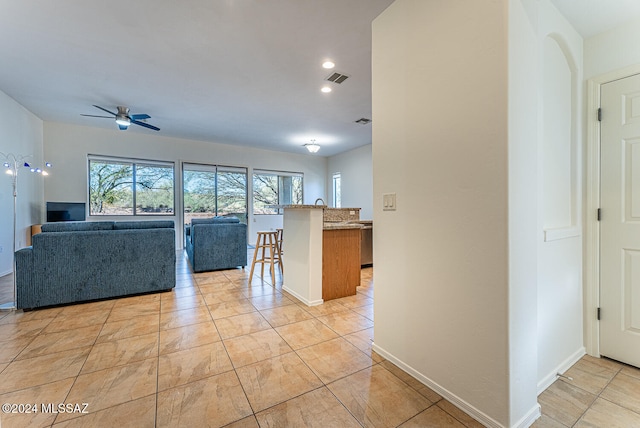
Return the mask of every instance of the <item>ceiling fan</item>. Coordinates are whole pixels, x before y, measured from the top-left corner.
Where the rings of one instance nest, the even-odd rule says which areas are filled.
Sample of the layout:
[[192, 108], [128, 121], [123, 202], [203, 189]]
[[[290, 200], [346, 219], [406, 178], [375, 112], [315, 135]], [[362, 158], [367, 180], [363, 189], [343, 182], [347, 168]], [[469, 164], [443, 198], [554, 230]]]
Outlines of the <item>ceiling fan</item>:
[[141, 121], [140, 120], [148, 119], [151, 117], [146, 114], [129, 114], [130, 109], [123, 106], [117, 106], [118, 113], [112, 112], [104, 108], [97, 105], [92, 105], [95, 107], [112, 115], [113, 116], [105, 116], [81, 114], [83, 116], [90, 117], [107, 118], [111, 119], [115, 116], [115, 120], [118, 125], [120, 130], [126, 130], [132, 123], [156, 131], [161, 130], [159, 128]]

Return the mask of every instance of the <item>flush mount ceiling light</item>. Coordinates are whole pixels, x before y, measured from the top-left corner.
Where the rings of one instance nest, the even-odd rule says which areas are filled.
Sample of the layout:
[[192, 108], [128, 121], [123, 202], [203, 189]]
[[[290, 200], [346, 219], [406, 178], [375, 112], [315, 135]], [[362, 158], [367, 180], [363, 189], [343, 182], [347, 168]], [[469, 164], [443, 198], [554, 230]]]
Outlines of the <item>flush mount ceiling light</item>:
[[325, 61], [322, 65], [323, 68], [327, 69], [331, 69], [335, 67], [335, 63], [334, 63], [331, 61]]
[[326, 93], [330, 93], [332, 90], [332, 88], [328, 86], [324, 86], [321, 88], [321, 92]]
[[316, 140], [311, 140], [311, 143], [308, 143], [304, 145], [310, 153], [315, 153], [319, 151], [320, 147], [320, 145], [316, 143]]

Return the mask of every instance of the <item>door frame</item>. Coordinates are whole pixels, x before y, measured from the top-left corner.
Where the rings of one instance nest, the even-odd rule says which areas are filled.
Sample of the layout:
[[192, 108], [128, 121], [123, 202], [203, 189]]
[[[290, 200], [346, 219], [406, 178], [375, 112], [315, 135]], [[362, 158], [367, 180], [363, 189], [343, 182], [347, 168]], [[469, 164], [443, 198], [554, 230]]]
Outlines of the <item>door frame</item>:
[[591, 78], [587, 80], [586, 128], [586, 192], [584, 216], [585, 237], [584, 242], [584, 308], [583, 312], [585, 349], [588, 354], [600, 358], [600, 330], [597, 318], [597, 309], [600, 303], [600, 224], [597, 218], [597, 211], [600, 207], [601, 185], [600, 165], [601, 127], [596, 114], [601, 103], [601, 86], [607, 83], [625, 78], [640, 73], [640, 63]]

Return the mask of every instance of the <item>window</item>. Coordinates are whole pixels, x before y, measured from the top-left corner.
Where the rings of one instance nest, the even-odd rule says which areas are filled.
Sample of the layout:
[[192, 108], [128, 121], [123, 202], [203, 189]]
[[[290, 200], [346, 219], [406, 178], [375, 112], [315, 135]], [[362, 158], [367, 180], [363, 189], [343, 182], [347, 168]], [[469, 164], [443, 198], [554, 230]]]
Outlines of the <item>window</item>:
[[89, 195], [90, 215], [174, 215], [174, 168], [173, 163], [151, 161], [115, 159], [96, 157], [90, 156], [89, 161]]
[[336, 209], [341, 207], [341, 175], [339, 172], [333, 174], [333, 205]]
[[219, 216], [237, 217], [243, 223], [247, 223], [247, 169], [212, 165], [184, 164], [183, 166], [183, 176], [184, 220], [185, 224], [191, 223], [191, 218]]
[[278, 214], [282, 211], [269, 206], [281, 204], [285, 205], [292, 204], [301, 204], [303, 199], [303, 175], [300, 173], [290, 173], [271, 171], [254, 171], [253, 178], [253, 213], [257, 215], [264, 214]]

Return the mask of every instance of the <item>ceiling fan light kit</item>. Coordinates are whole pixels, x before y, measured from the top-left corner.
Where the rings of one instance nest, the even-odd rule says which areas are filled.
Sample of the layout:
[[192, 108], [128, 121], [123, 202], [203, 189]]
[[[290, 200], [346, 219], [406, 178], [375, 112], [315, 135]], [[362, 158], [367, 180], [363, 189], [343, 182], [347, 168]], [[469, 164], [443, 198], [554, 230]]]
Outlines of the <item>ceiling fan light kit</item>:
[[131, 124], [131, 122], [129, 118], [125, 116], [119, 115], [117, 115], [116, 118], [116, 123], [119, 125], [127, 127]]
[[[122, 106], [117, 106], [117, 113], [115, 113], [102, 107], [94, 104], [93, 106], [103, 111], [112, 115], [115, 119], [115, 121], [120, 130], [127, 130], [130, 125], [134, 124], [156, 131], [160, 131], [160, 128], [140, 121], [151, 118], [148, 114], [129, 114], [130, 108]], [[82, 116], [90, 117], [105, 118], [111, 119], [113, 117], [107, 116], [102, 116], [82, 114]]]

